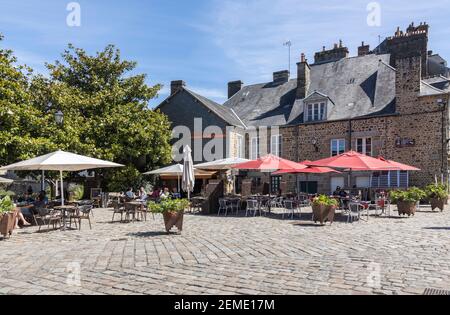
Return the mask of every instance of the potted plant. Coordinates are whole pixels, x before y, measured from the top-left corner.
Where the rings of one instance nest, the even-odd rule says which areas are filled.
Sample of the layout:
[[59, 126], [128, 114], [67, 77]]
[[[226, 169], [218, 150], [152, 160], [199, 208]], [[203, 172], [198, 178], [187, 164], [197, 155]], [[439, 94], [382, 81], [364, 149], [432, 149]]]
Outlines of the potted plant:
[[428, 186], [427, 186], [425, 190], [428, 199], [431, 205], [433, 211], [437, 208], [441, 210], [441, 212], [445, 209], [445, 205], [448, 204], [448, 187], [447, 185], [437, 184], [432, 184]]
[[4, 238], [5, 237], [10, 236], [12, 233], [15, 227], [16, 223], [16, 219], [17, 213], [14, 211], [15, 207], [9, 195], [7, 195], [0, 200], [0, 234], [2, 234]]
[[165, 225], [167, 233], [169, 233], [173, 227], [177, 227], [178, 231], [182, 233], [183, 225], [184, 213], [185, 209], [189, 206], [189, 201], [185, 199], [166, 199], [158, 203], [151, 201], [147, 204], [149, 209], [152, 213], [159, 213], [163, 215]]
[[327, 220], [332, 224], [334, 221], [335, 212], [338, 206], [338, 202], [336, 199], [323, 195], [321, 195], [313, 200], [312, 208], [313, 210], [313, 217], [314, 223], [318, 221], [323, 225]]
[[414, 187], [404, 191], [392, 191], [390, 195], [392, 202], [397, 205], [399, 215], [409, 215], [407, 216], [415, 215], [417, 207], [417, 205], [422, 199], [426, 197], [425, 192], [418, 188]]

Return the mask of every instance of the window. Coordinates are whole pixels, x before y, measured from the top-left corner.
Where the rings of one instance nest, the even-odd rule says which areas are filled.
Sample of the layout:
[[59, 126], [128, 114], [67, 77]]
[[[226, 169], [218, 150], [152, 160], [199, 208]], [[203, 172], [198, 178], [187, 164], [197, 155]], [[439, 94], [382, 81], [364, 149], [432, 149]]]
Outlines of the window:
[[281, 135], [273, 135], [271, 138], [271, 154], [280, 157], [282, 152], [282, 140]]
[[365, 155], [372, 156], [373, 153], [372, 148], [372, 138], [358, 138], [356, 141], [357, 152]]
[[251, 153], [250, 158], [251, 160], [255, 160], [259, 158], [259, 138], [252, 138], [251, 141]]
[[376, 188], [385, 188], [396, 187], [394, 188], [400, 187], [405, 188], [409, 187], [409, 173], [406, 171], [392, 171], [388, 172], [377, 172], [373, 173], [371, 181], [371, 187]]
[[346, 143], [344, 139], [335, 139], [331, 141], [331, 155], [334, 156], [336, 156], [345, 153], [345, 152]]
[[309, 121], [320, 121], [325, 120], [326, 116], [326, 107], [325, 103], [310, 103], [312, 104], [307, 104], [307, 116], [306, 120]]
[[242, 135], [237, 135], [237, 158], [244, 158], [244, 139]]
[[274, 194], [279, 192], [281, 187], [281, 176], [274, 176], [272, 177], [271, 178], [271, 192]]

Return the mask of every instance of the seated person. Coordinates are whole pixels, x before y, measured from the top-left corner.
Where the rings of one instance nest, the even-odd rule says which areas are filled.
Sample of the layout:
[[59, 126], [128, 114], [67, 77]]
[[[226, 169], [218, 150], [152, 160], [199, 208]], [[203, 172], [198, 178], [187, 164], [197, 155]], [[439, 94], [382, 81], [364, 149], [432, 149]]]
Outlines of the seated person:
[[154, 199], [158, 199], [160, 197], [161, 193], [158, 187], [156, 187], [153, 192], [151, 196]]
[[333, 196], [341, 196], [341, 191], [342, 191], [341, 187], [338, 186], [334, 192], [333, 191]]
[[29, 214], [32, 216], [31, 207], [27, 207], [25, 208], [18, 208], [19, 211], [18, 211], [15, 224], [15, 229], [20, 229], [19, 222], [23, 223], [22, 224], [22, 226], [31, 226], [31, 224], [25, 219], [24, 214], [26, 215]]
[[34, 207], [37, 208], [44, 208], [48, 205], [49, 201], [45, 191], [41, 191], [36, 200], [34, 203]]
[[141, 201], [146, 201], [148, 198], [148, 196], [146, 192], [144, 187], [141, 187], [139, 191], [138, 196]]
[[136, 197], [133, 191], [133, 188], [130, 187], [125, 194], [126, 199], [131, 200], [135, 199]]
[[161, 199], [165, 199], [170, 198], [170, 192], [168, 188], [167, 187], [165, 188], [164, 189], [160, 196]]
[[181, 195], [176, 188], [173, 188], [171, 193], [171, 197], [174, 199], [180, 199], [181, 197]]

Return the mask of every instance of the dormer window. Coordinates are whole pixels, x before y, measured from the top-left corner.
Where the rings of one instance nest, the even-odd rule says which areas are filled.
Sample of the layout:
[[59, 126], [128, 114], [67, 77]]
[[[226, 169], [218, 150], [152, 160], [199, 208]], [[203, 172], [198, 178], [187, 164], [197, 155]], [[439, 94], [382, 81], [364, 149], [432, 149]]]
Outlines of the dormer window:
[[310, 103], [306, 104], [306, 120], [307, 122], [318, 121], [322, 121], [326, 119], [326, 103], [324, 102], [312, 102], [314, 103]]

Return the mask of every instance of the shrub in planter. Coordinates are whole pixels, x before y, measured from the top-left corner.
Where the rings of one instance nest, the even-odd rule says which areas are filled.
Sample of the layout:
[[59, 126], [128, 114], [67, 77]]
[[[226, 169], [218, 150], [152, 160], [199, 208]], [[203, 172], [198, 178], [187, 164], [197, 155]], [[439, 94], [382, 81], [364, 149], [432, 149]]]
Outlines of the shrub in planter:
[[407, 216], [415, 215], [418, 201], [419, 202], [426, 197], [425, 192], [418, 188], [414, 187], [404, 191], [392, 191], [390, 195], [392, 202], [397, 205], [399, 215], [409, 215]]
[[178, 231], [182, 233], [183, 225], [184, 211], [189, 205], [189, 201], [185, 199], [167, 199], [160, 202], [161, 203], [156, 203], [152, 201], [148, 203], [149, 210], [153, 213], [159, 213], [163, 215], [165, 225], [167, 233], [169, 233], [173, 227], [177, 227]]
[[313, 200], [312, 209], [313, 207], [314, 222], [319, 221], [323, 226], [324, 222], [328, 221], [332, 224], [334, 221], [335, 212], [338, 206], [338, 202], [336, 199], [323, 195], [321, 195]]
[[16, 213], [14, 212], [14, 208], [15, 208], [11, 198], [8, 196], [4, 196], [0, 201], [0, 232], [4, 237], [9, 236], [11, 235], [14, 229], [16, 222]]
[[445, 206], [448, 202], [448, 186], [446, 185], [437, 184], [433, 184], [426, 187], [425, 192], [430, 203], [433, 211], [437, 208], [441, 210], [441, 213], [445, 208]]
[[69, 200], [70, 202], [82, 200], [83, 199], [85, 190], [83, 185], [79, 184], [70, 184], [68, 189], [69, 195]]

